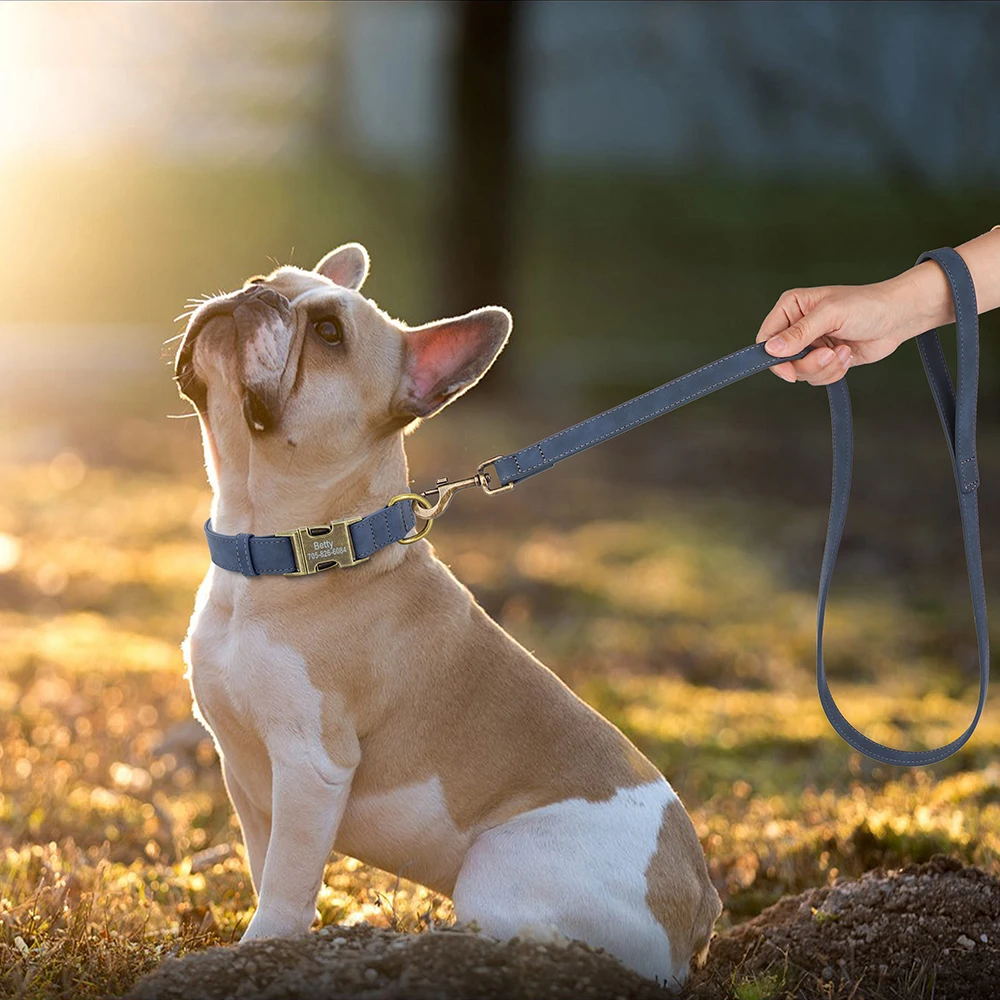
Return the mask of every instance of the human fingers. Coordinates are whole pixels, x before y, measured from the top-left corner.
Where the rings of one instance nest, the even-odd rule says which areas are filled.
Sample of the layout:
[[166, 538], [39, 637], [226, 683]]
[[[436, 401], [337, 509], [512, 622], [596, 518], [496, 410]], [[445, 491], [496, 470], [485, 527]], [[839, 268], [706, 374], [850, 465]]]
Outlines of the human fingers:
[[[788, 330], [790, 326], [803, 319], [807, 312], [824, 299], [830, 292], [829, 288], [820, 287], [808, 289], [801, 288], [788, 290], [781, 295], [762, 323], [756, 338], [757, 344], [769, 340]], [[792, 363], [773, 365], [770, 370], [784, 380], [790, 382], [797, 382], [797, 372]]]
[[842, 344], [833, 349], [826, 347], [817, 348], [798, 361], [791, 363], [795, 371], [797, 380], [805, 381], [812, 385], [818, 386], [827, 385], [837, 381], [843, 377], [852, 361], [852, 352], [848, 345]]
[[825, 335], [835, 332], [839, 325], [832, 309], [822, 304], [803, 315], [786, 329], [765, 340], [765, 350], [774, 357], [785, 357], [797, 353]]
[[832, 287], [818, 287], [816, 288], [798, 288], [785, 291], [778, 299], [774, 306], [762, 322], [755, 341], [760, 343], [782, 332], [820, 304], [833, 291]]
[[793, 383], [797, 381], [797, 376], [793, 362], [786, 362], [786, 363], [778, 364], [770, 367], [769, 370], [787, 382]]

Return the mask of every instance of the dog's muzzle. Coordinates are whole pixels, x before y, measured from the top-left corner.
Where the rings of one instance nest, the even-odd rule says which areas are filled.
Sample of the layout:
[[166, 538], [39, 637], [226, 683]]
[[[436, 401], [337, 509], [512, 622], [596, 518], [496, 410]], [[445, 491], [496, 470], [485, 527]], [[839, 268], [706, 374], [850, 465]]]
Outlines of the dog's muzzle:
[[[241, 360], [241, 369], [246, 370], [244, 348], [263, 324], [275, 322], [286, 325], [292, 321], [293, 310], [288, 298], [276, 290], [264, 284], [252, 284], [242, 289], [210, 300], [197, 309], [190, 319], [175, 359], [175, 379], [184, 395], [190, 399], [200, 411], [204, 409], [207, 396], [206, 385], [195, 375], [193, 361], [194, 348], [200, 334], [211, 320], [221, 317], [232, 317], [236, 326], [236, 348]], [[254, 429], [261, 429], [273, 423], [273, 403], [269, 387], [247, 382], [245, 408], [247, 421]]]

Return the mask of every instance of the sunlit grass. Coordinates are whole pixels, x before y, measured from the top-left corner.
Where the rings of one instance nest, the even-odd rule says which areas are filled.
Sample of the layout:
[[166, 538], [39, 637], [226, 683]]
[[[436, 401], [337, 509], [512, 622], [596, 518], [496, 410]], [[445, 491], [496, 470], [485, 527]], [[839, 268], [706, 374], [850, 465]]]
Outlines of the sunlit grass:
[[736, 1000], [770, 1000], [779, 995], [784, 982], [783, 977], [775, 973], [756, 975], [748, 979], [734, 981], [733, 986], [733, 995]]
[[[199, 534], [209, 497], [198, 477], [91, 469], [77, 455], [43, 465], [2, 469], [0, 580], [0, 743], [0, 992], [32, 997], [117, 995], [166, 955], [240, 937], [254, 902], [245, 861], [210, 740], [192, 724], [179, 646], [206, 558]], [[879, 865], [921, 860], [940, 850], [1000, 871], [1000, 722], [987, 714], [971, 748], [935, 768], [915, 772], [879, 767], [847, 751], [822, 716], [811, 677], [814, 595], [789, 584], [778, 561], [749, 544], [736, 519], [722, 509], [672, 500], [630, 522], [591, 510], [568, 527], [542, 522], [513, 530], [517, 506], [489, 521], [457, 519], [436, 534], [441, 554], [499, 619], [620, 727], [662, 768], [688, 803], [728, 909], [723, 922], [745, 919], [782, 895]], [[915, 746], [943, 741], [965, 726], [970, 692], [947, 666], [953, 639], [947, 625], [888, 594], [843, 592], [831, 617], [836, 688], [846, 714], [876, 739]], [[318, 906], [324, 923], [369, 919], [412, 931], [450, 918], [450, 905], [422, 889], [344, 858], [329, 864]], [[909, 665], [903, 689], [873, 690], [853, 662], [892, 667], [902, 655]], [[767, 995], [771, 982], [737, 984], [746, 996]]]

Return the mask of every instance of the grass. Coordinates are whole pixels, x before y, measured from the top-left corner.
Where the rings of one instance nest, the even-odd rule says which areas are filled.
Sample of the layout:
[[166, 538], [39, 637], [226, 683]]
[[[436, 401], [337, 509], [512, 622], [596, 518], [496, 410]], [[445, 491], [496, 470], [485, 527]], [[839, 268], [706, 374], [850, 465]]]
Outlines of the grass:
[[784, 978], [777, 974], [761, 974], [733, 983], [733, 992], [734, 1000], [771, 1000], [778, 995], [784, 984]]
[[[608, 491], [594, 480], [584, 492], [573, 476], [495, 503], [486, 522], [470, 507], [434, 534], [440, 552], [494, 615], [630, 736], [664, 770], [688, 804], [727, 907], [723, 925], [750, 917], [783, 895], [844, 875], [946, 852], [1000, 873], [1000, 719], [988, 712], [970, 749], [933, 768], [914, 771], [880, 767], [847, 752], [824, 720], [810, 681], [813, 592], [791, 582], [783, 559], [754, 541], [757, 523], [774, 515], [746, 498], [687, 498], [654, 486], [636, 487], [619, 516], [610, 517]], [[0, 830], [0, 994], [29, 998], [118, 996], [165, 956], [239, 938], [254, 905], [245, 859], [210, 741], [190, 723], [190, 698], [178, 647], [206, 558], [199, 533], [209, 497], [188, 450], [187, 472], [118, 465], [92, 467], [80, 453], [63, 453], [46, 463], [9, 464], [1, 470], [0, 534]], [[935, 615], [894, 592], [841, 591], [831, 621], [831, 665], [844, 712], [876, 738], [917, 746], [940, 740], [964, 725], [970, 691], [947, 665], [966, 621], [940, 608]], [[342, 857], [328, 864], [318, 907], [324, 924], [365, 919], [411, 931], [451, 919], [450, 903], [419, 887]], [[849, 664], [867, 659], [890, 665], [914, 649], [903, 689], [877, 690]], [[495, 424], [472, 419], [461, 427], [461, 445], [441, 435], [414, 448], [461, 452]], [[553, 490], [578, 507], [574, 526], [548, 522], [543, 512]], [[779, 987], [764, 981], [733, 984], [738, 997], [764, 997]]]

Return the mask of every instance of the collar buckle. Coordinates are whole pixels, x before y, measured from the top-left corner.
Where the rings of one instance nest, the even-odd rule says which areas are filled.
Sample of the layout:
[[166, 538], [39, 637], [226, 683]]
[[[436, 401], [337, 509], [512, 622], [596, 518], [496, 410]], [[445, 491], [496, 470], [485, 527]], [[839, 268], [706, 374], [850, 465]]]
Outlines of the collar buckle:
[[348, 527], [362, 519], [358, 517], [320, 525], [299, 527], [290, 531], [274, 533], [279, 537], [288, 537], [291, 541], [296, 567], [295, 571], [282, 574], [288, 577], [308, 576], [334, 568], [346, 568], [367, 561], [367, 557], [357, 559]]

